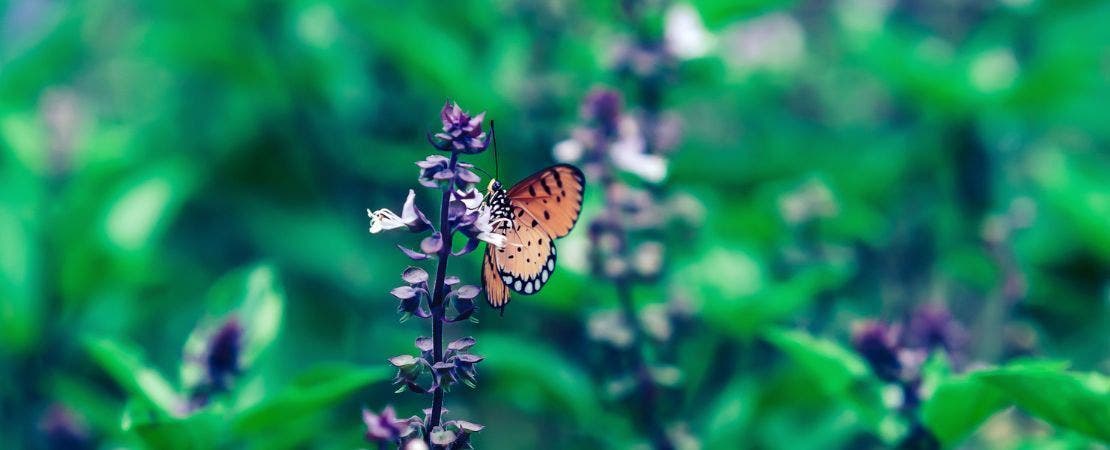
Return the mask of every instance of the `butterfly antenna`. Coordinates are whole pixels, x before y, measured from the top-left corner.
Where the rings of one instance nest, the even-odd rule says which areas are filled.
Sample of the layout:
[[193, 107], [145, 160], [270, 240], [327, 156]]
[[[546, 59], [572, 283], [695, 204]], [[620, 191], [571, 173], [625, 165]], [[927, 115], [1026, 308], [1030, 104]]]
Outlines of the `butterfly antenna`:
[[491, 177], [493, 176], [480, 167], [476, 166], [475, 166], [472, 168], [480, 172], [486, 176], [487, 177]]
[[490, 133], [492, 138], [493, 144], [494, 155], [495, 165], [495, 179], [499, 178], [499, 162], [497, 146], [496, 135], [494, 125], [494, 120], [491, 119], [490, 124]]

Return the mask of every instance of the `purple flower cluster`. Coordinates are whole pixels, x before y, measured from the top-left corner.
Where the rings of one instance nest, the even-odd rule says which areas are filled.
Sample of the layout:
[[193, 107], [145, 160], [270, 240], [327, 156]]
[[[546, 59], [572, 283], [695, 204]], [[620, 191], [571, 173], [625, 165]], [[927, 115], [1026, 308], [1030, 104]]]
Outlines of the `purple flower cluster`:
[[483, 152], [489, 145], [491, 136], [483, 131], [482, 124], [485, 114], [484, 112], [472, 117], [461, 110], [457, 103], [447, 102], [441, 110], [442, 132], [429, 136], [429, 141], [437, 149], [454, 153], [475, 154]]
[[[367, 426], [367, 440], [381, 444], [396, 443], [405, 449], [470, 449], [470, 434], [481, 430], [483, 426], [462, 420], [442, 421], [444, 394], [457, 382], [475, 389], [477, 382], [477, 365], [483, 358], [470, 352], [476, 341], [466, 336], [444, 345], [444, 324], [472, 320], [480, 287], [461, 283], [460, 278], [446, 274], [448, 258], [473, 252], [481, 241], [500, 247], [504, 245], [505, 236], [494, 232], [489, 208], [475, 185], [481, 181], [470, 164], [460, 161], [460, 156], [480, 153], [487, 148], [491, 137], [482, 128], [484, 113], [472, 116], [462, 111], [457, 104], [447, 103], [441, 112], [442, 132], [427, 137], [436, 149], [450, 153], [450, 157], [435, 154], [415, 163], [419, 169], [417, 181], [421, 186], [439, 191], [440, 205], [437, 224], [430, 220], [416, 204], [416, 193], [411, 189], [399, 215], [388, 209], [368, 210], [371, 234], [399, 228], [423, 236], [417, 249], [398, 244], [401, 251], [413, 261], [438, 260], [434, 277], [422, 268], [410, 266], [400, 273], [404, 284], [391, 290], [391, 294], [399, 301], [398, 308], [402, 321], [415, 317], [432, 321], [432, 337], [418, 337], [415, 342], [419, 355], [397, 355], [388, 361], [397, 370], [394, 380], [399, 392], [407, 391], [432, 395], [432, 407], [426, 410], [424, 419], [415, 416], [406, 420], [397, 420], [392, 408], [386, 408], [380, 415], [364, 410], [363, 418]], [[456, 250], [453, 244], [456, 233], [466, 238], [466, 243]]]
[[[597, 277], [612, 283], [620, 301], [619, 309], [597, 312], [589, 319], [587, 328], [591, 338], [605, 345], [605, 371], [611, 371], [610, 393], [636, 403], [629, 406], [640, 416], [638, 420], [656, 449], [674, 448], [656, 409], [663, 390], [675, 388], [681, 378], [681, 372], [665, 360], [649, 361], [645, 354], [671, 355], [676, 335], [689, 327], [690, 311], [678, 292], [665, 303], [647, 305], [637, 310], [632, 295], [634, 285], [655, 283], [663, 279], [668, 250], [663, 239], [678, 229], [696, 229], [701, 213], [695, 200], [680, 196], [665, 196], [660, 184], [666, 179], [668, 164], [666, 154], [676, 146], [678, 138], [678, 121], [648, 109], [633, 113], [626, 111], [621, 94], [611, 89], [595, 89], [588, 93], [581, 107], [582, 125], [572, 131], [571, 138], [557, 144], [554, 149], [556, 159], [577, 164], [603, 188], [603, 208], [588, 224], [590, 267]], [[611, 361], [627, 361], [622, 367], [614, 367]]]
[[[963, 329], [941, 305], [923, 305], [915, 310], [908, 320], [908, 326], [871, 321], [862, 322], [854, 327], [852, 338], [853, 347], [866, 360], [872, 371], [880, 380], [898, 386], [902, 396], [900, 409], [912, 416], [921, 403], [922, 367], [931, 351], [942, 350], [951, 358], [958, 358], [963, 343]], [[935, 437], [915, 420], [911, 432], [904, 438], [900, 448], [919, 448], [934, 449], [940, 446]]]

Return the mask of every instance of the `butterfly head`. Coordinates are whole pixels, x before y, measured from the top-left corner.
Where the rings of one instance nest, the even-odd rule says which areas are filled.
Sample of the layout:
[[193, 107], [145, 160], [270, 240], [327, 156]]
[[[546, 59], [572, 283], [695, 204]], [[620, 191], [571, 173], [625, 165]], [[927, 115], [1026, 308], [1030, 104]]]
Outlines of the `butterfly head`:
[[490, 194], [503, 190], [501, 183], [495, 179], [491, 179], [487, 189], [487, 193]]

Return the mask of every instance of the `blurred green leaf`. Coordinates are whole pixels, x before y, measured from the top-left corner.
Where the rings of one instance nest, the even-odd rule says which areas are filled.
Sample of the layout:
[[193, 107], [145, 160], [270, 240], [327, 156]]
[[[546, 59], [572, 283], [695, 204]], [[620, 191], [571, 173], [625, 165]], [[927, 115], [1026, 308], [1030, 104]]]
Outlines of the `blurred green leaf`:
[[1007, 402], [998, 390], [972, 376], [949, 376], [939, 381], [928, 400], [924, 402], [921, 408], [922, 422], [941, 442], [947, 448], [952, 447], [968, 436], [988, 418], [1006, 406]]
[[217, 448], [227, 439], [226, 420], [222, 412], [209, 409], [200, 410], [185, 417], [173, 418], [151, 418], [141, 406], [129, 405], [124, 415], [123, 428], [134, 433], [148, 449], [195, 450]]
[[1110, 443], [1110, 379], [1098, 373], [1077, 373], [1064, 370], [1060, 364], [1041, 362], [1023, 362], [974, 373], [974, 380], [998, 389], [1003, 395], [1025, 411], [1057, 426], [1067, 428]]
[[17, 352], [32, 348], [41, 329], [40, 322], [44, 305], [39, 295], [39, 253], [37, 243], [30, 226], [14, 214], [0, 198], [0, 294], [3, 304], [0, 309], [0, 347]]
[[392, 375], [391, 370], [385, 366], [366, 368], [345, 364], [320, 364], [298, 376], [291, 385], [279, 392], [268, 397], [260, 403], [241, 412], [236, 418], [233, 425], [236, 430], [243, 433], [258, 433], [267, 431], [291, 421], [317, 415], [339, 402], [345, 400], [359, 390], [373, 384], [388, 380]]
[[141, 356], [143, 351], [132, 345], [120, 343], [103, 338], [90, 338], [85, 340], [85, 347], [94, 361], [127, 392], [147, 405], [154, 408], [159, 417], [172, 417], [181, 415], [185, 406], [179, 394], [165, 378], [156, 370], [146, 365]]
[[782, 330], [771, 330], [762, 334], [766, 339], [785, 354], [804, 371], [809, 374], [826, 394], [842, 400], [851, 405], [865, 423], [876, 425], [882, 417], [884, 408], [879, 390], [880, 386], [863, 359], [851, 350], [831, 341], [815, 338], [803, 332]]
[[[769, 280], [765, 273], [765, 263], [750, 253], [741, 250], [716, 248], [703, 255], [696, 261], [678, 270], [674, 278], [680, 285], [692, 290], [702, 302], [702, 312], [709, 323], [720, 329], [738, 336], [747, 338], [759, 333], [762, 329], [796, 312], [812, 301], [819, 292], [836, 286], [846, 280], [851, 271], [851, 267], [828, 264], [806, 267], [786, 280], [779, 282]], [[722, 273], [731, 274], [723, 278]]]
[[705, 429], [704, 442], [706, 448], [729, 448], [744, 440], [748, 425], [758, 410], [758, 387], [752, 381], [745, 379], [740, 379], [732, 382], [716, 396], [717, 400], [709, 407], [705, 415], [704, 424]]

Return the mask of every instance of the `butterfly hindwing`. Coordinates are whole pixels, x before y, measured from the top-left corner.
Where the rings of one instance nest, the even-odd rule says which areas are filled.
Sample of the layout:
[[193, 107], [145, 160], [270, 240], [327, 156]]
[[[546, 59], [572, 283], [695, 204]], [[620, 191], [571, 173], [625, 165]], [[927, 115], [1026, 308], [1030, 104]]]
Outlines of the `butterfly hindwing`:
[[482, 276], [483, 287], [487, 294], [487, 300], [490, 305], [495, 308], [503, 308], [510, 301], [510, 293], [508, 288], [502, 280], [501, 275], [497, 267], [495, 255], [497, 248], [488, 244], [484, 257]]
[[575, 224], [581, 211], [584, 185], [584, 176], [578, 168], [570, 165], [560, 164], [542, 170], [526, 178], [508, 190], [508, 195], [513, 207], [523, 210], [523, 214], [517, 213], [516, 221], [544, 230], [553, 238], [560, 238], [568, 234]]
[[515, 292], [528, 295], [536, 293], [549, 279], [555, 267], [556, 260], [555, 247], [549, 235], [540, 229], [518, 222], [506, 234], [506, 241], [504, 247], [494, 250], [494, 256], [501, 281]]

